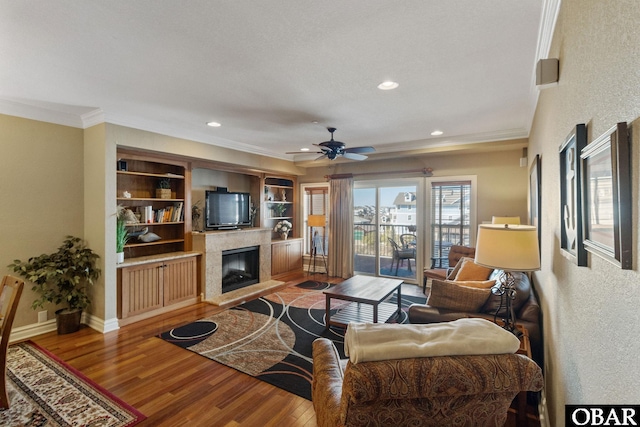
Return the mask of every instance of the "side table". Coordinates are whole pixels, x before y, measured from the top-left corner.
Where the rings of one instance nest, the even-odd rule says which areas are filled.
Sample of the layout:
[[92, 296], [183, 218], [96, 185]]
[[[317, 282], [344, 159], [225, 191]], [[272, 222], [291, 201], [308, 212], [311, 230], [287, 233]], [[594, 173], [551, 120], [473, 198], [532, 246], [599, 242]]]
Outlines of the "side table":
[[[517, 394], [515, 401], [514, 399], [516, 414], [517, 426], [527, 426], [527, 391], [523, 391]], [[519, 338], [520, 342], [520, 347], [516, 353], [524, 355], [531, 359], [532, 357], [531, 347], [527, 329], [522, 324], [516, 324], [517, 329], [522, 333]]]

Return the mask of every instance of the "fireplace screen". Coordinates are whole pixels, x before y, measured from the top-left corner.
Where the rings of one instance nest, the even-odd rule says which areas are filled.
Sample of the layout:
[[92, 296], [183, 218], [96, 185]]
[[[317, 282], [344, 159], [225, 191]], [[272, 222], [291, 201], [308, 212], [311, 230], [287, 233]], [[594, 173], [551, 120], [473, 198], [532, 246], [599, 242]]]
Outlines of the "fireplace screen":
[[259, 282], [259, 246], [249, 247], [223, 251], [222, 256], [222, 292], [224, 293], [254, 284]]

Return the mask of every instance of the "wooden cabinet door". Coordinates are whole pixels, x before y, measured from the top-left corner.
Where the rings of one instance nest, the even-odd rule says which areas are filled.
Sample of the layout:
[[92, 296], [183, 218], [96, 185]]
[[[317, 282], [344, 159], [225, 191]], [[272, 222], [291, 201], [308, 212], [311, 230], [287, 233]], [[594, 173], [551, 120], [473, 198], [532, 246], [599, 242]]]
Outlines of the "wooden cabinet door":
[[272, 276], [274, 276], [294, 270], [302, 269], [303, 259], [302, 239], [292, 239], [290, 240], [274, 242], [272, 244]]
[[284, 273], [288, 270], [288, 248], [286, 243], [282, 242], [272, 243], [272, 276]]
[[303, 265], [303, 243], [302, 239], [298, 239], [291, 242], [288, 248], [289, 267], [288, 270], [295, 270], [302, 269]]
[[197, 263], [195, 257], [189, 257], [164, 262], [164, 274], [163, 281], [164, 305], [167, 306], [182, 301], [193, 298], [197, 296]]
[[159, 308], [163, 307], [163, 275], [164, 273], [163, 262], [158, 262], [142, 265], [127, 267], [121, 269], [120, 292], [120, 304], [121, 318], [125, 318]]

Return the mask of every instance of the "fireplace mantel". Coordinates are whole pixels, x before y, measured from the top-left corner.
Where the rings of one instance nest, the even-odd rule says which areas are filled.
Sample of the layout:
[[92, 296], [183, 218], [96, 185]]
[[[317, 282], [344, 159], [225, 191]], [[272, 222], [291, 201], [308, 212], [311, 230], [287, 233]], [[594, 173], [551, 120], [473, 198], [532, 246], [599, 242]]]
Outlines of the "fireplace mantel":
[[260, 282], [271, 280], [271, 236], [272, 232], [270, 228], [248, 228], [235, 230], [213, 231], [201, 233], [193, 233], [193, 249], [203, 253], [201, 270], [203, 281], [202, 291], [204, 300], [209, 300], [222, 295], [222, 251], [254, 246], [259, 246]]

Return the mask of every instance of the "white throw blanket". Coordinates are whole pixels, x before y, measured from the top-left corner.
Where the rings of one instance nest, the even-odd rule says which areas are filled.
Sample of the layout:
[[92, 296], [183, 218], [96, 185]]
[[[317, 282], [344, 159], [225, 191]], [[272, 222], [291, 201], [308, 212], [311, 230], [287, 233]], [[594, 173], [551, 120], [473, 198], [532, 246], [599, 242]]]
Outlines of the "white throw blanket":
[[350, 323], [346, 332], [344, 345], [345, 353], [352, 363], [383, 360], [452, 355], [477, 355], [515, 353], [520, 345], [519, 339], [511, 333], [488, 320], [477, 318], [464, 318], [449, 322], [429, 324], [388, 324]]

